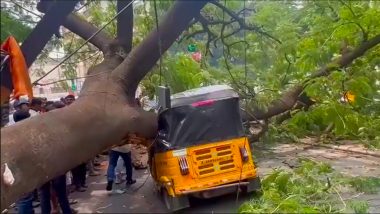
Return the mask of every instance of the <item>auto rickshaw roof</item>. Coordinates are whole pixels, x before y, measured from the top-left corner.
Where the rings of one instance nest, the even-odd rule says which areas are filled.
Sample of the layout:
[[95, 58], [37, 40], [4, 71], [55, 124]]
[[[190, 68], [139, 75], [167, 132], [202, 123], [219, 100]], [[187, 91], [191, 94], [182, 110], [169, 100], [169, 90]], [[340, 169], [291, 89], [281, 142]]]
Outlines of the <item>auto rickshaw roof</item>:
[[176, 107], [193, 104], [194, 102], [198, 102], [208, 100], [218, 100], [232, 98], [237, 98], [239, 97], [237, 93], [230, 86], [226, 85], [213, 85], [211, 86], [202, 87], [198, 88], [189, 90], [175, 94], [171, 96], [171, 107]]

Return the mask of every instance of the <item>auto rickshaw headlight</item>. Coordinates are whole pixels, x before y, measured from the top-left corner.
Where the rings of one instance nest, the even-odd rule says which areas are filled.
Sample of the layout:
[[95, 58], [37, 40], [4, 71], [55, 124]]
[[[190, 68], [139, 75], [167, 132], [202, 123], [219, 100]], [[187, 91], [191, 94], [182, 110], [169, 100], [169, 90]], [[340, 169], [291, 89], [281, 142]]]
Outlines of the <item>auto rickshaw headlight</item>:
[[184, 156], [180, 157], [178, 157], [179, 167], [180, 165], [180, 170], [182, 175], [186, 175], [189, 174], [189, 168], [186, 157]]
[[243, 162], [247, 162], [249, 158], [247, 150], [243, 147], [240, 147], [240, 152]]

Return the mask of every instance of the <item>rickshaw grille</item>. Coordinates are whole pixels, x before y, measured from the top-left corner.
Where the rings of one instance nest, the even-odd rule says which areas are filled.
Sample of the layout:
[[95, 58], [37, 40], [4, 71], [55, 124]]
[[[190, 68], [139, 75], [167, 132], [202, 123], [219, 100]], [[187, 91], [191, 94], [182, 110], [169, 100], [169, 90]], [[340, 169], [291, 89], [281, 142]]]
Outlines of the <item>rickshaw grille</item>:
[[195, 154], [194, 163], [197, 167], [196, 168], [197, 174], [201, 177], [205, 177], [217, 174], [228, 171], [232, 171], [236, 168], [233, 159], [231, 145], [223, 145], [217, 147], [205, 149], [195, 150], [194, 153]]

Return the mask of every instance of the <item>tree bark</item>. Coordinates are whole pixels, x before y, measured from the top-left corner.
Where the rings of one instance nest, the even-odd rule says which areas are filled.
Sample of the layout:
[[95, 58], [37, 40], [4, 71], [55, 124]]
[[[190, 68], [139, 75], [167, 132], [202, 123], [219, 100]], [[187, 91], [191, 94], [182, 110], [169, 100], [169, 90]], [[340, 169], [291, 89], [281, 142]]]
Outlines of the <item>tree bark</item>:
[[[1, 168], [2, 172], [1, 187], [1, 210], [5, 209], [21, 195], [34, 189], [53, 178], [62, 174], [78, 165], [92, 158], [97, 154], [113, 145], [118, 144], [130, 134], [135, 134], [149, 138], [155, 137], [157, 130], [156, 114], [146, 112], [139, 108], [134, 103], [135, 90], [139, 82], [149, 71], [160, 57], [158, 49], [158, 34], [155, 30], [135, 49], [131, 52], [126, 59], [119, 57], [117, 53], [106, 52], [104, 61], [89, 70], [89, 74], [97, 74], [85, 80], [79, 99], [70, 106], [28, 119], [1, 130]], [[175, 3], [164, 20], [159, 26], [162, 43], [162, 53], [168, 49], [182, 31], [186, 29], [191, 19], [198, 14], [207, 1], [193, 1], [189, 2], [182, 0]], [[15, 178], [14, 184], [5, 183], [3, 174], [5, 170], [6, 163]]]
[[[197, 15], [207, 2], [206, 0], [202, 1], [201, 0], [195, 1], [179, 1], [173, 6], [159, 26], [158, 32], [157, 29], [149, 34], [142, 44], [135, 48], [118, 68], [116, 68], [113, 74], [114, 79], [120, 83], [120, 85], [124, 85], [125, 91], [128, 97], [133, 97], [136, 89], [139, 83], [147, 73], [151, 70], [163, 53], [167, 50], [183, 31], [183, 30], [187, 28], [191, 20]], [[159, 48], [159, 42], [161, 42], [161, 54]]]
[[315, 72], [301, 85], [297, 85], [289, 90], [283, 93], [280, 99], [273, 101], [269, 107], [265, 110], [255, 109], [248, 110], [252, 116], [250, 119], [253, 120], [260, 120], [267, 119], [285, 112], [292, 109], [296, 103], [306, 84], [312, 79], [323, 76], [328, 76], [333, 71], [337, 69], [345, 67], [349, 65], [356, 59], [362, 56], [370, 49], [376, 46], [380, 43], [380, 34], [375, 36], [371, 39], [363, 43], [352, 51], [331, 62], [327, 65], [321, 68]]
[[39, 54], [43, 49], [48, 41], [50, 40], [54, 33], [56, 33], [66, 16], [73, 10], [78, 0], [74, 0], [72, 1], [58, 1], [51, 7], [51, 12], [46, 14], [37, 25], [31, 33], [23, 43], [21, 47], [23, 54], [24, 54], [27, 66], [30, 67], [35, 60]]
[[[60, 110], [50, 112], [27, 120], [5, 128], [1, 132], [1, 154], [2, 172], [5, 172], [4, 165], [6, 162], [12, 172], [16, 182], [11, 186], [6, 186], [2, 180], [1, 204], [1, 209], [3, 209], [16, 200], [22, 193], [29, 192], [55, 177], [65, 173], [79, 164], [87, 161], [112, 145], [119, 143], [125, 137], [127, 133], [135, 133], [148, 137], [152, 137], [156, 130], [155, 123], [155, 115], [146, 113], [142, 113], [140, 109], [127, 106], [114, 96], [99, 96], [94, 95], [87, 98], [83, 97], [70, 106]], [[112, 106], [107, 104], [112, 102]]]
[[[72, 13], [69, 13], [63, 22], [62, 25], [79, 36], [85, 40], [89, 39], [98, 29], [97, 27], [83, 19]], [[88, 41], [103, 52], [107, 51], [108, 46], [106, 45], [111, 43], [112, 41], [111, 37], [110, 37], [106, 32], [102, 31]], [[45, 13], [47, 13], [52, 7], [55, 3], [53, 1], [49, 0], [44, 0], [39, 2], [37, 8], [40, 12]]]
[[[124, 49], [125, 52], [128, 53], [130, 52], [132, 48], [133, 32], [133, 3], [117, 17], [117, 39], [119, 43]], [[128, 6], [132, 1], [133, 0], [118, 0], [117, 3], [117, 12], [121, 11], [124, 7]]]
[[[76, 34], [82, 38], [86, 40], [90, 38], [93, 34], [94, 35], [98, 28], [74, 14], [69, 14], [63, 24], [64, 28], [65, 27]], [[107, 51], [108, 46], [106, 44], [110, 44], [112, 40], [106, 32], [102, 31], [88, 41], [103, 52]]]

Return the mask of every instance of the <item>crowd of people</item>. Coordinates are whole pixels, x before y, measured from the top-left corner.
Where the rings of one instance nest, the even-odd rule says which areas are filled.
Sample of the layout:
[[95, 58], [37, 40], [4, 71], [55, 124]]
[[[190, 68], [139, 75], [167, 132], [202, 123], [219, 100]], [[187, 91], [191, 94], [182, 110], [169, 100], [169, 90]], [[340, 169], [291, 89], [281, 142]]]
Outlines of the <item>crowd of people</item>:
[[[40, 206], [42, 214], [58, 213], [69, 214], [78, 212], [70, 206], [78, 202], [70, 198], [69, 194], [73, 192], [85, 192], [87, 188], [86, 180], [87, 176], [95, 176], [99, 175], [99, 170], [100, 162], [98, 161], [99, 155], [86, 163], [82, 163], [68, 172], [51, 180], [32, 192], [24, 195], [16, 202], [16, 208], [19, 214], [29, 214], [34, 213], [34, 208]], [[127, 143], [126, 145], [115, 147], [108, 151], [109, 159], [107, 174], [107, 182], [106, 191], [112, 191], [113, 183], [120, 184], [123, 180], [123, 174], [127, 175], [125, 181], [127, 186], [137, 182], [132, 177], [133, 168], [132, 170], [131, 149]], [[48, 112], [71, 105], [75, 100], [75, 95], [69, 95], [59, 101], [49, 101], [45, 98], [34, 98], [30, 101], [25, 99], [16, 100], [13, 105], [14, 112], [7, 127], [23, 120], [32, 117]]]

